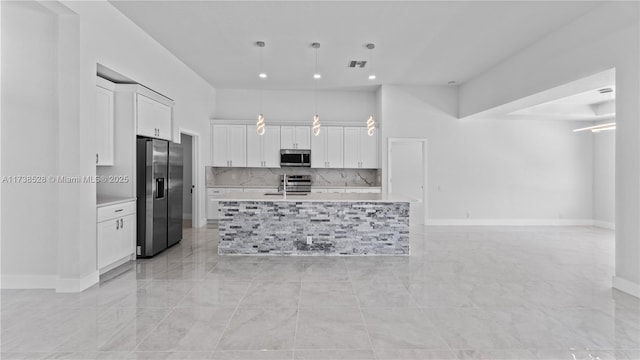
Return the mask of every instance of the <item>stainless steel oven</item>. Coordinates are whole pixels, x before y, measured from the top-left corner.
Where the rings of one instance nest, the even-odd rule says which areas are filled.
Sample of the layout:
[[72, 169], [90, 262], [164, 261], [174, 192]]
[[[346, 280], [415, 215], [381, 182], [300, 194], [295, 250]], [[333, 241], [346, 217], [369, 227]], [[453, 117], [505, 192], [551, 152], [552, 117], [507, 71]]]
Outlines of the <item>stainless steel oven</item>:
[[311, 150], [287, 149], [281, 149], [280, 166], [283, 167], [311, 167]]

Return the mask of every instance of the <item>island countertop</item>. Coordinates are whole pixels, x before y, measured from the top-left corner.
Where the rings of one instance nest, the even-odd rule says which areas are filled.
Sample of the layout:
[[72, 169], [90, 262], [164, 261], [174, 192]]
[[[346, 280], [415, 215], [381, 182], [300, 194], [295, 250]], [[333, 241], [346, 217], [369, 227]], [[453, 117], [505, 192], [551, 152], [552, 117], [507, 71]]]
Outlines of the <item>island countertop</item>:
[[386, 202], [404, 202], [406, 203], [417, 202], [417, 200], [399, 196], [389, 196], [385, 194], [373, 193], [306, 193], [306, 195], [295, 195], [287, 194], [287, 196], [279, 195], [267, 195], [253, 192], [249, 193], [243, 192], [229, 192], [220, 196], [216, 200], [221, 202], [230, 201], [278, 202], [284, 201], [291, 202]]

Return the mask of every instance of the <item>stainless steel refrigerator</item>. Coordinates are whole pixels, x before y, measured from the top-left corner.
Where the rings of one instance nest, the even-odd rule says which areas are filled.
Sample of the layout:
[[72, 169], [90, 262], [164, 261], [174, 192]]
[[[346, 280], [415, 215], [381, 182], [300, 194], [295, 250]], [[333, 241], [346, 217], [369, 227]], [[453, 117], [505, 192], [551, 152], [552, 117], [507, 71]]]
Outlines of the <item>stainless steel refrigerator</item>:
[[137, 138], [137, 173], [136, 177], [137, 199], [137, 256], [142, 257], [151, 257], [173, 245], [177, 244], [182, 238], [182, 221], [183, 153], [181, 145], [164, 140], [145, 138]]

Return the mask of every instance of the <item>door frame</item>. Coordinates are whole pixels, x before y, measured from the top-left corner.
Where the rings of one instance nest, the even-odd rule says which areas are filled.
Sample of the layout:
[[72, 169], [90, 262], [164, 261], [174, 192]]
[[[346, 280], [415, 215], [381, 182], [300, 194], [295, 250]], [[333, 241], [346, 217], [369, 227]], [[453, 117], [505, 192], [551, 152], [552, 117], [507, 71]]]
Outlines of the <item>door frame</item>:
[[194, 131], [182, 128], [179, 128], [178, 139], [182, 140], [180, 135], [184, 134], [192, 137], [192, 177], [193, 185], [195, 185], [192, 195], [192, 227], [195, 228], [203, 226], [206, 222], [206, 219], [204, 223], [200, 216], [200, 207], [201, 201], [200, 190], [204, 188], [200, 176], [200, 134]]
[[387, 195], [392, 193], [392, 186], [391, 176], [393, 167], [392, 166], [392, 158], [391, 154], [394, 143], [419, 142], [422, 148], [423, 178], [422, 181], [423, 197], [422, 201], [423, 207], [423, 225], [428, 225], [428, 189], [427, 185], [428, 175], [427, 159], [428, 147], [428, 142], [426, 138], [388, 138], [387, 147]]

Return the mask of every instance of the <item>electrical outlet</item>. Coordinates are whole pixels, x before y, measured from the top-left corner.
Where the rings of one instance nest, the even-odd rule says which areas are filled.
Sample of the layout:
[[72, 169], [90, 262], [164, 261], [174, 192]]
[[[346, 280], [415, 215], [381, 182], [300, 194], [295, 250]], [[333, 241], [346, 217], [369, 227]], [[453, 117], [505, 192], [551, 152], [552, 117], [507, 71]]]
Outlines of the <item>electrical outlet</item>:
[[312, 236], [307, 236], [306, 240], [307, 244], [308, 245], [312, 245], [313, 243]]

